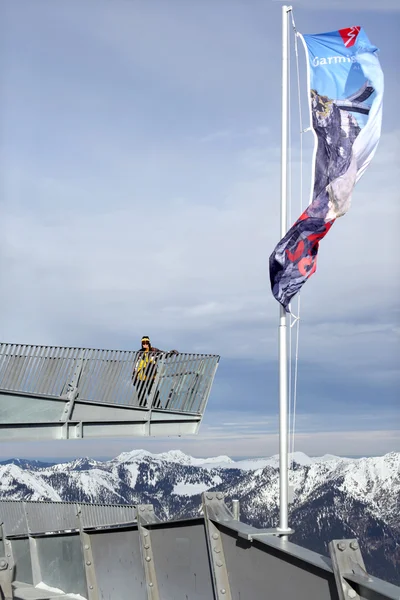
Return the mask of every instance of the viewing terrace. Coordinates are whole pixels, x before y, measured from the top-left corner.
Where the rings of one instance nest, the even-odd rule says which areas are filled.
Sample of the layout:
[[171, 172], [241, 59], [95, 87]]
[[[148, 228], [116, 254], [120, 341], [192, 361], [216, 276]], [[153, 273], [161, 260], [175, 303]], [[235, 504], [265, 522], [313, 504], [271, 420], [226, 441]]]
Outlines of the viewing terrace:
[[153, 362], [146, 372], [146, 381], [134, 380], [133, 373], [140, 357], [138, 352], [131, 351], [9, 344], [0, 344], [0, 441], [13, 440], [77, 439], [103, 437], [120, 437], [185, 435], [197, 433], [205, 410], [219, 360], [218, 355], [156, 353], [151, 356]]

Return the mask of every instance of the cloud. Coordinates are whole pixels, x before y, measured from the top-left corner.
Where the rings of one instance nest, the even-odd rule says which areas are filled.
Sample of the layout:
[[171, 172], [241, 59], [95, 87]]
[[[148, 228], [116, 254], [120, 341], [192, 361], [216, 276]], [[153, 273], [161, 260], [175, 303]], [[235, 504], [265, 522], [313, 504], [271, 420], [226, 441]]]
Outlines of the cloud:
[[[257, 345], [256, 361], [276, 359], [277, 306], [270, 293], [268, 278], [268, 254], [278, 239], [278, 183], [274, 175], [279, 167], [274, 148], [264, 147], [265, 161], [257, 160], [257, 168], [241, 160], [242, 155], [249, 155], [248, 147], [237, 154], [238, 168], [234, 180], [225, 172], [225, 197], [214, 204], [182, 198], [178, 201], [162, 201], [150, 192], [144, 202], [130, 204], [130, 176], [119, 206], [106, 203], [108, 189], [83, 190], [79, 182], [72, 183], [17, 172], [8, 179], [8, 202], [4, 210], [2, 266], [3, 282], [14, 293], [2, 297], [2, 309], [8, 320], [3, 325], [3, 340], [92, 345], [91, 337], [96, 329], [97, 344], [135, 347], [141, 331], [151, 331], [159, 337], [159, 344], [189, 350], [221, 353], [224, 358], [247, 358], [253, 344]], [[350, 373], [377, 383], [389, 375], [392, 381], [398, 377], [394, 362], [398, 341], [395, 331], [400, 319], [393, 300], [399, 295], [399, 281], [393, 275], [397, 267], [396, 230], [397, 193], [392, 183], [397, 171], [397, 131], [384, 136], [374, 165], [357, 187], [350, 213], [338, 222], [321, 245], [318, 271], [304, 287], [300, 347], [302, 360], [325, 365], [335, 362], [335, 372]], [[375, 242], [377, 227], [385, 229], [385, 262]], [[159, 161], [160, 178], [169, 179], [166, 165]], [[30, 203], [15, 203], [17, 189]], [[385, 210], [375, 199], [385, 197]], [[269, 189], [270, 203], [265, 202], [265, 191]]]
[[231, 131], [227, 130], [219, 130], [221, 131], [216, 131], [208, 134], [201, 138], [200, 137], [200, 142], [204, 143], [213, 142], [230, 138], [232, 135]]
[[[218, 431], [193, 438], [142, 439], [134, 445], [152, 452], [162, 452], [176, 447], [189, 454], [200, 457], [209, 457], [224, 454], [235, 458], [269, 456], [277, 454], [279, 450], [279, 441], [278, 434], [274, 432], [247, 433], [241, 429], [233, 433], [222, 434]], [[396, 430], [346, 430], [345, 435], [341, 429], [336, 431], [324, 432], [300, 433], [296, 436], [295, 451], [301, 451], [311, 456], [321, 456], [327, 452], [341, 456], [372, 456], [400, 450], [400, 432]], [[65, 442], [40, 442], [28, 444], [6, 443], [2, 444], [0, 460], [12, 457], [48, 459], [51, 455], [54, 459], [86, 456], [100, 458], [110, 458], [122, 452], [132, 450], [132, 440], [109, 440], [106, 447], [97, 441]]]

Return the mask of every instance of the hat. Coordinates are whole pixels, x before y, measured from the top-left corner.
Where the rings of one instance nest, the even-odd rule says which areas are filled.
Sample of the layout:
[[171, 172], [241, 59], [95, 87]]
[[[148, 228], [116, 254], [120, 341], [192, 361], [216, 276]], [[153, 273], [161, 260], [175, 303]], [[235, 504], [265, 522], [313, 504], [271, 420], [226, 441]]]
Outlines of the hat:
[[146, 341], [149, 342], [150, 345], [150, 338], [147, 336], [143, 336], [141, 340], [142, 343]]

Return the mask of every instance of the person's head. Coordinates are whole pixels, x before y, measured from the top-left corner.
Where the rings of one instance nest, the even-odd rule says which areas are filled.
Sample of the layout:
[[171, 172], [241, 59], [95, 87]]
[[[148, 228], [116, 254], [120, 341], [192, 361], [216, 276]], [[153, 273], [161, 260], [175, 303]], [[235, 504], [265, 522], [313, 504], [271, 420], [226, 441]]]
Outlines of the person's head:
[[151, 348], [150, 338], [147, 336], [143, 336], [141, 340], [141, 342], [142, 350], [149, 351]]

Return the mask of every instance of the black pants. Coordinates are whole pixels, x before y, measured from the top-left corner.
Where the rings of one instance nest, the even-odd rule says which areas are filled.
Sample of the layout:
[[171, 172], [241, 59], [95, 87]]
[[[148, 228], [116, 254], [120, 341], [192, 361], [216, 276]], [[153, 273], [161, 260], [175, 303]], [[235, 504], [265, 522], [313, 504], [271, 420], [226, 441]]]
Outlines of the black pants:
[[[148, 407], [148, 399], [151, 394], [154, 384], [154, 377], [143, 380], [135, 379], [134, 381], [134, 385], [137, 391], [138, 395], [139, 407]], [[158, 389], [154, 396], [152, 407], [160, 407], [160, 394]]]

